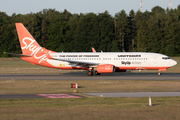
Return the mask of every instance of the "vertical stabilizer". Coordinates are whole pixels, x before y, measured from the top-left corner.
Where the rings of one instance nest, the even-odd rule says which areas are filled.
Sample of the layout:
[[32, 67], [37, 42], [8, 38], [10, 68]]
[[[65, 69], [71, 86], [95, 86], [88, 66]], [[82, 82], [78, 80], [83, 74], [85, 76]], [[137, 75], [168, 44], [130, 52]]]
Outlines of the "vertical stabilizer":
[[22, 53], [28, 55], [32, 55], [33, 53], [34, 52], [39, 49], [42, 47], [36, 42], [36, 41], [33, 37], [24, 26], [22, 23], [15, 23], [17, 32], [18, 34], [19, 40], [21, 47]]
[[[49, 55], [50, 52], [54, 52], [49, 50], [48, 50], [40, 46], [37, 42], [29, 32], [24, 26], [22, 23], [15, 23], [18, 35], [21, 48], [22, 52], [22, 54], [21, 59], [22, 59], [29, 62], [33, 64], [43, 64], [48, 60], [47, 55]], [[27, 55], [32, 56], [30, 57], [26, 57]]]

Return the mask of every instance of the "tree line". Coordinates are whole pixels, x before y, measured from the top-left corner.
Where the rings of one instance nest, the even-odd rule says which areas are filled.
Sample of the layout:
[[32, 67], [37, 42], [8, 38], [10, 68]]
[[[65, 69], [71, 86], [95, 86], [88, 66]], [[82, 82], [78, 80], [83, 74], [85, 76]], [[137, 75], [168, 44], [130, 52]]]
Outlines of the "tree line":
[[102, 13], [72, 14], [65, 9], [63, 12], [56, 11], [55, 9], [45, 9], [37, 13], [32, 13], [23, 15], [21, 14], [12, 14], [12, 16], [8, 16], [5, 12], [0, 12], [0, 57], [6, 57], [10, 56], [2, 52], [21, 53], [20, 45], [19, 42], [15, 26], [15, 23], [18, 22], [25, 24], [24, 25], [29, 31], [41, 46], [54, 51], [61, 52], [61, 51], [68, 52], [92, 52], [91, 47], [94, 47], [98, 52], [102, 51], [107, 52], [152, 52], [165, 54], [169, 56], [180, 56], [180, 5], [175, 9], [164, 9], [158, 6], [152, 8], [151, 12], [148, 11], [142, 12], [139, 11], [135, 12], [132, 9], [127, 15], [124, 9], [112, 16], [106, 11]]

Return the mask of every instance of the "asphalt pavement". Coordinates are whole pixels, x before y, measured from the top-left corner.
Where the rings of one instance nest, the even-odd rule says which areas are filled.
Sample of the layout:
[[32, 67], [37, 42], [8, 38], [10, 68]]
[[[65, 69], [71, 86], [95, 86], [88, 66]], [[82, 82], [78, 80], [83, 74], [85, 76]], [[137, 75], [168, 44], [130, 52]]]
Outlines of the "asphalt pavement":
[[180, 80], [180, 74], [171, 74], [165, 73], [160, 76], [159, 76], [156, 74], [104, 74], [100, 75], [88, 76], [85, 74], [1, 74], [0, 76], [0, 80]]

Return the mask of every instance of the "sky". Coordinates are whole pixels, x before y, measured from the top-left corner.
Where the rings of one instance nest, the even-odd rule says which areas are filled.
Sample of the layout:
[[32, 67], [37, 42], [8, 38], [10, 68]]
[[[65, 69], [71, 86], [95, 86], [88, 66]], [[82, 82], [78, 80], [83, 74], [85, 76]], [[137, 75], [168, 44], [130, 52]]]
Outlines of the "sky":
[[[5, 12], [7, 15], [11, 16], [13, 13], [20, 14], [36, 13], [41, 11], [44, 9], [54, 9], [60, 12], [63, 12], [65, 8], [66, 9], [71, 13], [73, 14], [76, 13], [78, 14], [83, 13], [88, 13], [92, 12], [96, 14], [101, 13], [102, 13], [106, 10], [113, 16], [117, 13], [124, 9], [126, 12], [126, 14], [130, 14], [128, 13], [133, 9], [136, 13], [140, 8], [140, 0], [0, 0], [0, 12]], [[159, 6], [165, 9], [168, 8], [169, 8], [169, 0], [142, 0], [142, 8], [144, 13], [147, 9], [147, 11], [151, 11], [152, 8], [156, 6]], [[180, 4], [180, 0], [171, 0], [172, 2], [172, 9], [175, 9]]]

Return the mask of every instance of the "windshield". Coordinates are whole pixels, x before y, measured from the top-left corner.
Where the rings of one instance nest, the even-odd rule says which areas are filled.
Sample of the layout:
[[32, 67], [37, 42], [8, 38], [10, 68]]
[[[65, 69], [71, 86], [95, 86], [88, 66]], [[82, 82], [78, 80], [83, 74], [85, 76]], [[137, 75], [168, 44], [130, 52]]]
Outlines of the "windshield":
[[170, 59], [169, 57], [163, 57], [161, 58], [165, 60]]

